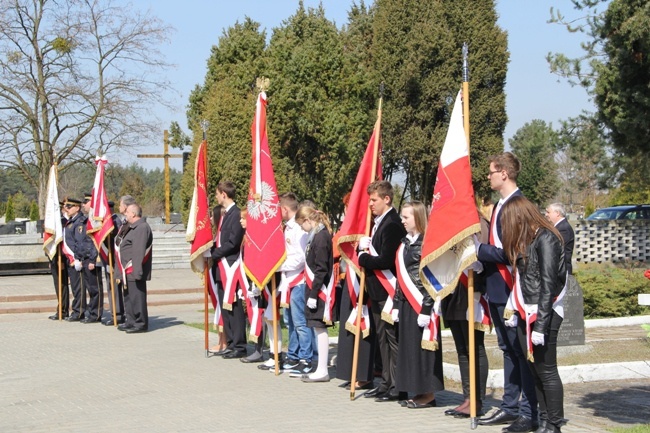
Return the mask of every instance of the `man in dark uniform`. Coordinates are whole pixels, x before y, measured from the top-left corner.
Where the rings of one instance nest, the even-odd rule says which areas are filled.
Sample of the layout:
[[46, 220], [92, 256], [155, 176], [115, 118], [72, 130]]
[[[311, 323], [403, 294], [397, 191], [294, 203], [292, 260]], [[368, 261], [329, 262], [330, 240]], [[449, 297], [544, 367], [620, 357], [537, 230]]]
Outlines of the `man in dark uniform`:
[[[114, 257], [113, 261], [117, 309], [116, 314], [119, 325], [125, 323], [124, 290], [124, 284], [120, 258], [116, 253], [117, 247], [123, 238], [129, 226], [128, 222], [125, 217], [128, 206], [136, 203], [135, 199], [130, 195], [125, 195], [120, 198], [119, 211], [122, 217], [113, 214], [113, 221], [119, 220], [117, 232], [112, 242]], [[105, 325], [110, 326], [114, 326], [112, 314], [111, 317], [106, 321]], [[110, 301], [112, 304], [112, 295]], [[111, 306], [111, 312], [113, 307]]]
[[359, 243], [359, 263], [366, 271], [366, 290], [371, 301], [371, 309], [376, 329], [377, 343], [380, 351], [382, 364], [382, 377], [378, 387], [365, 393], [365, 397], [374, 397], [377, 402], [402, 400], [408, 397], [403, 393], [399, 393], [395, 387], [395, 373], [398, 347], [397, 334], [397, 319], [392, 311], [387, 313], [392, 314], [393, 324], [383, 319], [382, 314], [387, 302], [391, 302], [388, 292], [378, 277], [376, 273], [386, 272], [395, 275], [395, 257], [402, 238], [406, 235], [406, 231], [396, 210], [392, 207], [393, 193], [392, 185], [387, 181], [375, 181], [368, 186], [369, 202], [370, 209], [375, 217], [374, 224], [370, 238], [362, 238]]
[[[56, 296], [59, 300], [59, 264], [60, 262], [61, 284], [61, 299], [60, 299], [62, 319], [66, 319], [69, 314], [69, 292], [68, 275], [65, 257], [61, 253], [62, 246], [60, 243], [56, 249], [56, 255], [51, 259], [49, 259], [51, 273], [53, 277]], [[64, 202], [59, 202], [61, 213], [61, 223], [62, 227], [65, 227], [67, 221], [67, 217], [64, 208]], [[57, 305], [56, 313], [50, 316], [49, 319], [54, 320], [59, 320], [59, 306]]]
[[[223, 206], [222, 220], [217, 235], [217, 243], [210, 252], [216, 266], [232, 266], [239, 257], [242, 242], [244, 235], [244, 230], [240, 222], [241, 212], [234, 202], [236, 191], [233, 182], [221, 181], [216, 188], [216, 198], [219, 205]], [[241, 300], [237, 293], [238, 287], [232, 287], [235, 292], [231, 307], [228, 310], [224, 298], [224, 287], [226, 275], [216, 271], [218, 295], [220, 299], [225, 332], [227, 337], [227, 348], [221, 352], [226, 359], [242, 358], [246, 356], [246, 319]], [[226, 263], [218, 263], [224, 259]]]
[[[63, 230], [63, 251], [66, 261], [73, 296], [72, 313], [66, 320], [71, 322], [83, 320], [87, 322], [86, 318], [87, 308], [85, 290], [89, 291], [91, 299], [91, 304], [88, 309], [89, 317], [92, 312], [92, 301], [98, 302], [98, 293], [87, 286], [84, 276], [84, 269], [88, 269], [88, 264], [95, 262], [97, 255], [97, 251], [92, 241], [86, 234], [86, 217], [80, 213], [81, 201], [73, 198], [66, 198], [64, 202], [65, 211], [69, 215]], [[95, 304], [95, 312], [97, 307]]]
[[[90, 296], [88, 309], [85, 317], [80, 320], [81, 323], [95, 323], [100, 322], [103, 314], [104, 294], [103, 286], [102, 263], [93, 239], [88, 234], [88, 239], [95, 251], [93, 254], [89, 251], [83, 261], [83, 271], [84, 285]], [[82, 205], [82, 211], [86, 220], [86, 230], [87, 228], [87, 221], [90, 216], [92, 195], [86, 192]]]
[[152, 261], [152, 248], [153, 238], [151, 228], [142, 218], [142, 210], [140, 206], [134, 203], [127, 207], [125, 214], [129, 226], [124, 231], [122, 237], [118, 237], [119, 245], [116, 241], [116, 246], [119, 250], [119, 255], [123, 272], [126, 279], [124, 289], [124, 297], [126, 317], [125, 323], [118, 326], [118, 329], [129, 333], [139, 333], [148, 331], [148, 314], [146, 290], [147, 286], [147, 281], [151, 279]]

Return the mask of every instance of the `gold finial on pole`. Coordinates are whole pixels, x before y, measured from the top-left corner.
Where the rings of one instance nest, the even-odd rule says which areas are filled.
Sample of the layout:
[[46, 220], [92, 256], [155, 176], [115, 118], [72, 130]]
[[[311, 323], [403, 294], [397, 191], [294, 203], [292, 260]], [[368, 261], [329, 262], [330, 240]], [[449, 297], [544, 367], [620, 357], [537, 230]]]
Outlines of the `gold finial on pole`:
[[256, 86], [259, 92], [264, 92], [269, 89], [270, 84], [270, 80], [263, 76], [262, 77], [258, 77], [256, 80]]

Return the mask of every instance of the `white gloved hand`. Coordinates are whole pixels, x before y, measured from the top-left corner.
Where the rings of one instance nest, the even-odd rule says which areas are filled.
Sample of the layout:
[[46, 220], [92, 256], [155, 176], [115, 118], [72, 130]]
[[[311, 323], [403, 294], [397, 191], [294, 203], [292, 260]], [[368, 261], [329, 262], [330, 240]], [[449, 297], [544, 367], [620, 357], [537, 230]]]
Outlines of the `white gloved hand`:
[[256, 286], [254, 284], [250, 291], [249, 291], [251, 295], [255, 297], [260, 295], [261, 294], [261, 290]]
[[510, 327], [516, 327], [518, 323], [518, 318], [516, 314], [513, 314], [512, 317], [504, 322], [505, 326]]
[[78, 260], [74, 260], [73, 264], [75, 269], [75, 270], [80, 271], [82, 270], [82, 263]]
[[370, 248], [371, 242], [371, 237], [363, 237], [359, 240], [359, 244], [358, 249], [361, 250], [367, 250]]
[[393, 323], [398, 323], [399, 321], [399, 310], [397, 309], [392, 309], [391, 312], [391, 317], [393, 321]]
[[475, 261], [467, 268], [472, 270], [477, 273], [482, 273], [484, 269], [484, 268], [481, 262], [479, 261]]
[[211, 252], [210, 250], [206, 250], [205, 252], [204, 250], [203, 257], [206, 258], [210, 258], [212, 257]]
[[310, 310], [314, 310], [317, 309], [317, 299], [313, 298], [308, 298], [306, 305]]
[[475, 233], [473, 236], [474, 245], [476, 250], [476, 254], [478, 254], [481, 243], [477, 235]]
[[531, 338], [532, 344], [537, 346], [541, 345], [544, 345], [545, 337], [546, 336], [542, 333], [536, 332], [537, 331], [532, 331]]
[[423, 328], [429, 326], [431, 319], [431, 317], [429, 315], [419, 314], [417, 318], [417, 322], [418, 326]]

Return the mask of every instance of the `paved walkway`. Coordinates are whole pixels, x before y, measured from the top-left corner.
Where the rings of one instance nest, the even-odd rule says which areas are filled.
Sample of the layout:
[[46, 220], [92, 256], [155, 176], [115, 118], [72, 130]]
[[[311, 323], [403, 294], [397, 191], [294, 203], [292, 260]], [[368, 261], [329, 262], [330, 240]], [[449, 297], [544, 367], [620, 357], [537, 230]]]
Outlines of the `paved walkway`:
[[[237, 361], [205, 356], [202, 331], [186, 326], [183, 322], [202, 322], [201, 304], [156, 305], [150, 308], [150, 333], [129, 335], [101, 325], [49, 321], [46, 314], [0, 314], [0, 432], [77, 432], [86, 431], [155, 432], [254, 431], [273, 432], [310, 431], [319, 432], [347, 430], [362, 432], [395, 432], [441, 429], [448, 433], [470, 431], [469, 421], [447, 418], [442, 412], [462, 401], [462, 396], [453, 387], [437, 394], [438, 408], [419, 410], [405, 409], [394, 403], [375, 403], [362, 398], [350, 402], [349, 391], [336, 387], [340, 382], [305, 384], [284, 374], [278, 377]], [[610, 426], [628, 426], [649, 421], [650, 378], [630, 381], [600, 382], [567, 385], [565, 412], [570, 421], [563, 432], [604, 432]], [[0, 277], [0, 296], [52, 292], [51, 279], [36, 277]], [[188, 288], [199, 285], [199, 281], [185, 270], [157, 271], [150, 287], [160, 289], [165, 287]], [[496, 389], [487, 403], [497, 405], [501, 391]], [[478, 427], [484, 433], [501, 432], [501, 427]]]

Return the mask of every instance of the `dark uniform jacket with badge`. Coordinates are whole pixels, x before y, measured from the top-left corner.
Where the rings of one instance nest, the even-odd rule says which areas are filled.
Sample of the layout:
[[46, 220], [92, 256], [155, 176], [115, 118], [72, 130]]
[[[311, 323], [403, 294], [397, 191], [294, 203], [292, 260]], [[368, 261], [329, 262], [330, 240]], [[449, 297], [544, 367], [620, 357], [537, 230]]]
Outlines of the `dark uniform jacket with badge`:
[[79, 212], [71, 219], [67, 220], [64, 229], [64, 233], [66, 245], [73, 251], [75, 259], [85, 263], [90, 262], [94, 263], [96, 261], [98, 254], [97, 250], [91, 238], [87, 235], [86, 231], [87, 217]]

